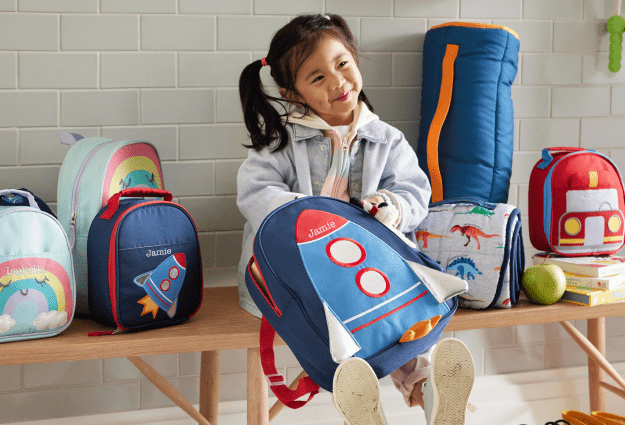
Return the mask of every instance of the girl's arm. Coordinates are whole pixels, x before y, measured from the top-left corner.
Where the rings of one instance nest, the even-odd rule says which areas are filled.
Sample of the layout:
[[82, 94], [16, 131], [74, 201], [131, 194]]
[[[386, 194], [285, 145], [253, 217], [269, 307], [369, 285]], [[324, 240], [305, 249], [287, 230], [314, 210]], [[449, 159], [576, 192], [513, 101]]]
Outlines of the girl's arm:
[[250, 148], [248, 157], [241, 166], [238, 172], [237, 181], [238, 192], [237, 199], [238, 208], [256, 232], [266, 216], [276, 208], [304, 194], [292, 192], [291, 188], [295, 186], [296, 180], [295, 170], [286, 166], [286, 160], [281, 152], [272, 153], [267, 149], [256, 151]]
[[379, 191], [387, 192], [400, 211], [399, 221], [397, 228], [400, 232], [405, 233], [412, 232], [426, 216], [428, 212], [428, 205], [431, 195], [431, 187], [425, 172], [420, 168], [416, 154], [401, 132], [396, 131], [396, 136], [394, 140], [388, 140], [391, 145], [391, 150], [379, 183]]

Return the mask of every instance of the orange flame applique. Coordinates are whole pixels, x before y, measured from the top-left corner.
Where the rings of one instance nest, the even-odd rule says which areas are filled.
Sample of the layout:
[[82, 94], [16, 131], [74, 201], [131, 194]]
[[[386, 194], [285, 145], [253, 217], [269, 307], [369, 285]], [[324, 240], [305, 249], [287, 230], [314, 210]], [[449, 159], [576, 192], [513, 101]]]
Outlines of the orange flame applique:
[[143, 305], [143, 310], [141, 314], [141, 316], [145, 315], [146, 314], [152, 313], [153, 317], [153, 319], [156, 319], [157, 311], [158, 313], [159, 308], [150, 297], [146, 295], [145, 297], [138, 301], [138, 303]]

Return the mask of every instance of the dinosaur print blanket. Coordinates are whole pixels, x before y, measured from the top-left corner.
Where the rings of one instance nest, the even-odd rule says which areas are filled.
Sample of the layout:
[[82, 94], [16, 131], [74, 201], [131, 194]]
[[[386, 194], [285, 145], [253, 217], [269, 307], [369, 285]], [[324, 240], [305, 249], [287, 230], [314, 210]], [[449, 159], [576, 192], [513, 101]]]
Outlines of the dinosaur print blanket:
[[415, 231], [420, 250], [438, 262], [447, 272], [468, 282], [469, 290], [458, 297], [460, 308], [483, 309], [494, 307], [508, 308], [517, 303], [525, 261], [520, 212], [514, 205], [489, 203], [468, 198], [462, 198], [430, 204], [427, 216]]

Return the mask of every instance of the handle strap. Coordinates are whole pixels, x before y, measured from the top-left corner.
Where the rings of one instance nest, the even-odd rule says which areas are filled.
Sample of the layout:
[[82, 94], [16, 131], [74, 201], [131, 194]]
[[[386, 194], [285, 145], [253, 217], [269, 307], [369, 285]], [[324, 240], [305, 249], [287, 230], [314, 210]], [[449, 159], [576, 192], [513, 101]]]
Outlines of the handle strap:
[[[283, 376], [277, 373], [275, 362], [275, 356], [273, 346], [275, 331], [267, 319], [263, 316], [261, 321], [260, 338], [260, 348], [261, 364], [265, 375], [268, 379], [271, 390], [282, 403], [289, 408], [296, 409], [301, 407], [308, 403], [319, 391], [320, 387], [308, 376], [304, 377], [299, 380], [298, 386], [295, 390], [291, 390], [286, 384]], [[297, 399], [307, 394], [310, 394], [306, 401], [298, 401]]]
[[432, 202], [438, 202], [443, 200], [443, 184], [440, 170], [438, 149], [440, 134], [450, 108], [453, 89], [454, 71], [454, 64], [458, 54], [459, 46], [454, 44], [447, 44], [445, 54], [442, 65], [442, 77], [439, 98], [436, 110], [429, 129], [427, 140], [427, 163], [432, 189]]
[[112, 196], [108, 201], [108, 206], [105, 212], [101, 216], [102, 219], [110, 220], [119, 207], [120, 197], [143, 197], [147, 196], [152, 197], [164, 197], [164, 201], [172, 201], [173, 197], [171, 192], [162, 189], [142, 188], [129, 188], [121, 191]]
[[38, 205], [35, 200], [34, 196], [30, 193], [26, 191], [15, 189], [3, 189], [5, 190], [0, 190], [0, 196], [11, 194], [14, 194], [22, 196], [28, 199], [29, 203], [30, 206], [37, 209], [40, 209]]
[[596, 152], [596, 151], [584, 148], [576, 147], [552, 147], [548, 148], [544, 148], [542, 151], [542, 161], [537, 167], [541, 169], [545, 169], [552, 162], [553, 158], [551, 152], [563, 151], [566, 152]]

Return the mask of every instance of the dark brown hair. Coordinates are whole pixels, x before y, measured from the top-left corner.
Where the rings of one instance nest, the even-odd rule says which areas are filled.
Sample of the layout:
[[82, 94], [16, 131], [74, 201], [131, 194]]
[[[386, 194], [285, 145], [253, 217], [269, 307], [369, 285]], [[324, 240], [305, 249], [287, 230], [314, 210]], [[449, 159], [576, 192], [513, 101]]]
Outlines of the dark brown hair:
[[[343, 18], [337, 15], [299, 15], [276, 33], [272, 39], [266, 61], [271, 69], [271, 75], [278, 86], [289, 92], [297, 93], [295, 87], [295, 81], [298, 70], [312, 55], [323, 37], [329, 35], [341, 41], [358, 63], [358, 54], [351, 31]], [[260, 150], [271, 145], [276, 139], [280, 142], [271, 150], [275, 152], [284, 148], [288, 142], [288, 134], [281, 119], [287, 112], [286, 100], [268, 95], [265, 91], [260, 76], [260, 71], [263, 65], [260, 59], [248, 65], [242, 72], [239, 82], [239, 89], [245, 124], [252, 143], [246, 147]], [[373, 110], [365, 94], [361, 91], [358, 98]], [[270, 101], [279, 104], [285, 112], [281, 115]], [[304, 108], [306, 114], [309, 110], [309, 106], [299, 102], [292, 102]]]

